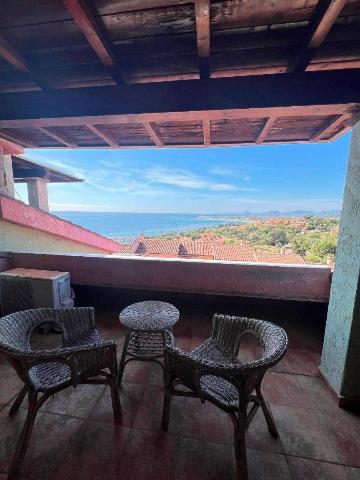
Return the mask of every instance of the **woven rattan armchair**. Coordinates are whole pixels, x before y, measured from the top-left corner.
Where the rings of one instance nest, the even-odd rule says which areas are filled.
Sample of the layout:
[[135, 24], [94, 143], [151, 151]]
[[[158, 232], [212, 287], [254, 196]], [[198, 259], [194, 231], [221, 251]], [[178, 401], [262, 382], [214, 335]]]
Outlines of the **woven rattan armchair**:
[[[121, 415], [117, 376], [116, 345], [110, 341], [102, 341], [95, 325], [94, 309], [90, 308], [70, 308], [66, 309], [36, 309], [22, 311], [8, 315], [0, 319], [0, 354], [4, 355], [24, 382], [24, 386], [11, 407], [10, 415], [14, 415], [28, 393], [28, 411], [26, 420], [15, 450], [9, 471], [8, 478], [12, 478], [20, 467], [24, 458], [38, 410], [51, 395], [70, 386], [75, 387], [79, 384], [92, 383], [109, 385], [111, 390], [113, 411], [116, 418]], [[35, 328], [45, 322], [53, 322], [62, 332], [63, 346], [50, 350], [32, 350], [30, 343], [31, 335]]]
[[[230, 415], [234, 428], [234, 442], [238, 473], [238, 478], [244, 480], [248, 478], [247, 469], [245, 435], [246, 431], [258, 408], [262, 408], [270, 432], [274, 437], [279, 435], [269, 406], [261, 390], [261, 385], [264, 375], [268, 369], [280, 361], [286, 352], [287, 344], [287, 335], [283, 329], [268, 322], [240, 317], [215, 314], [213, 318], [212, 336], [190, 353], [184, 351], [176, 347], [173, 336], [165, 347], [165, 390], [162, 423], [163, 429], [168, 430], [171, 397], [175, 395], [197, 397], [204, 403], [206, 399]], [[254, 335], [263, 349], [263, 356], [253, 361], [241, 362], [238, 358], [241, 341], [245, 334]], [[181, 389], [181, 385], [185, 386], [188, 390]]]

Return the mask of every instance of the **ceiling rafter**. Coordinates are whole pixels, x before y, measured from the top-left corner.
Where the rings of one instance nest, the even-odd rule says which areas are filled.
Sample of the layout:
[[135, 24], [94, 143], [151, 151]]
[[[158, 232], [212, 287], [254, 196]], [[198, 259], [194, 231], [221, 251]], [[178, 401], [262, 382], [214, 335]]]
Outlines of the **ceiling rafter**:
[[62, 0], [63, 4], [68, 11], [79, 28], [104, 66], [105, 66], [108, 73], [115, 82], [120, 85], [125, 84], [124, 77], [119, 68], [111, 46], [104, 35], [91, 12], [84, 2], [77, 0]]
[[159, 147], [164, 146], [164, 143], [158, 130], [154, 124], [155, 123], [147, 122], [143, 122], [143, 125], [149, 136], [151, 138], [155, 145]]
[[294, 72], [305, 71], [315, 54], [317, 50], [321, 45], [332, 27], [347, 1], [348, 0], [319, 0], [319, 1], [315, 8], [313, 16], [308, 28], [308, 33], [306, 42], [301, 50], [294, 63], [290, 66], [289, 70]]
[[276, 120], [276, 117], [270, 117], [266, 119], [264, 124], [255, 142], [257, 144], [262, 144], [266, 138], [269, 132]]
[[56, 133], [47, 129], [48, 128], [42, 127], [36, 127], [39, 131], [55, 140], [64, 145], [70, 148], [74, 148], [78, 146], [77, 145], [76, 143], [70, 140], [65, 136], [62, 134]]
[[26, 74], [35, 85], [42, 89], [48, 89], [49, 87], [46, 81], [36, 76], [30, 67], [28, 63], [21, 53], [16, 50], [1, 34], [0, 36], [0, 56], [4, 59], [10, 64], [17, 70], [21, 72]]
[[[351, 119], [351, 114], [347, 113], [340, 115], [334, 120], [330, 122], [327, 127], [323, 128], [314, 135], [311, 140], [314, 141], [322, 140], [330, 133], [335, 129], [342, 124], [346, 122]], [[342, 133], [343, 128], [339, 131]], [[328, 138], [332, 138], [331, 136]]]
[[205, 119], [204, 121], [203, 119], [203, 138], [204, 146], [209, 146], [211, 143], [211, 128], [210, 121], [209, 119]]
[[200, 77], [202, 79], [206, 79], [210, 77], [210, 0], [195, 0], [195, 13], [196, 29], [197, 45], [199, 65]]
[[101, 129], [97, 126], [93, 125], [86, 125], [87, 128], [95, 134], [95, 136], [99, 137], [101, 139], [111, 147], [115, 148], [119, 146], [117, 141], [108, 134], [106, 133]]
[[20, 145], [24, 147], [32, 148], [36, 148], [37, 146], [35, 143], [28, 139], [23, 137], [22, 135], [17, 133], [15, 135], [13, 132], [10, 134], [0, 131], [0, 138], [11, 142], [17, 144], [15, 145]]

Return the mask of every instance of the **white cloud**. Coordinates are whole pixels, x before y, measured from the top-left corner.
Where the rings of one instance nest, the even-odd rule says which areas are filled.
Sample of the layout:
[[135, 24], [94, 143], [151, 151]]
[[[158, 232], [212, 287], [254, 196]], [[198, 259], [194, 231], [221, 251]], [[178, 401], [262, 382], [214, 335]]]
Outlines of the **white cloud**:
[[188, 189], [205, 189], [217, 191], [233, 191], [239, 189], [235, 185], [223, 183], [214, 183], [185, 170], [173, 169], [168, 169], [160, 167], [155, 167], [145, 171], [144, 174], [145, 179], [152, 183], [156, 183], [176, 186], [176, 187]]

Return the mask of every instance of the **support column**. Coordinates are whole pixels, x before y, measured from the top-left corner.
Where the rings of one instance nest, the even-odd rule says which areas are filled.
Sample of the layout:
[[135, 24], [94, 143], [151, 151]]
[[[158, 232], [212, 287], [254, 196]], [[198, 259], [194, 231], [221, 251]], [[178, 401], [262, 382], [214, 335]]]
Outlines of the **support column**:
[[49, 211], [48, 198], [48, 194], [47, 181], [43, 179], [37, 178], [27, 180], [28, 197], [30, 206], [41, 209], [45, 211]]
[[328, 382], [340, 397], [339, 406], [352, 406], [360, 401], [360, 122], [358, 122], [353, 129], [346, 178], [342, 210], [340, 222], [340, 229], [330, 296], [327, 320], [320, 370]]
[[13, 176], [12, 161], [11, 155], [4, 153], [0, 145], [0, 194], [6, 195], [11, 197], [15, 197], [14, 182]]

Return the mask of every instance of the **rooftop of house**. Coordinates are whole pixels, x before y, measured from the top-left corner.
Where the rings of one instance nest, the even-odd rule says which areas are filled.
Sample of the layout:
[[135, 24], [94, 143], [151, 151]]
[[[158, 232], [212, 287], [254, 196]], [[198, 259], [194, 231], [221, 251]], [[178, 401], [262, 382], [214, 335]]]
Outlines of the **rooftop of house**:
[[287, 250], [282, 253], [258, 253], [248, 242], [242, 242], [238, 244], [225, 244], [221, 238], [212, 238], [208, 236], [195, 240], [189, 238], [165, 239], [159, 239], [147, 238], [140, 236], [134, 240], [131, 244], [121, 245], [119, 253], [128, 255], [151, 256], [156, 256], [168, 258], [192, 258], [214, 260], [271, 263], [298, 264], [306, 264], [305, 260], [299, 255]]
[[[232, 444], [232, 425], [225, 414], [207, 402], [203, 404], [197, 399], [177, 397], [173, 399], [168, 433], [163, 433], [160, 426], [163, 396], [161, 371], [158, 365], [141, 362], [131, 362], [126, 368], [121, 393], [122, 419], [120, 424], [113, 424], [110, 396], [102, 385], [80, 385], [57, 394], [43, 406], [35, 426], [22, 472], [21, 478], [35, 480], [82, 480], [89, 477], [96, 478], [142, 480], [146, 478], [160, 480], [210, 480], [219, 479], [235, 480], [235, 468]], [[173, 331], [178, 343], [187, 350], [192, 349], [211, 334], [211, 318], [214, 312], [253, 316], [275, 322], [284, 327], [289, 337], [289, 350], [282, 362], [265, 376], [264, 390], [271, 405], [281, 436], [275, 440], [269, 433], [260, 410], [256, 416], [247, 433], [249, 480], [303, 480], [309, 478], [322, 478], [328, 480], [355, 480], [360, 476], [360, 417], [337, 407], [336, 399], [320, 376], [318, 370], [326, 313], [326, 305], [280, 302], [234, 301], [181, 298], [162, 294], [155, 298], [172, 302], [179, 308], [181, 316]], [[154, 293], [142, 294], [97, 288], [75, 288], [77, 305], [95, 305], [97, 324], [104, 338], [117, 340], [119, 356], [126, 335], [118, 320], [119, 310], [136, 301], [154, 297]], [[0, 358], [0, 478], [4, 477], [17, 439], [26, 414], [26, 405], [22, 406], [16, 418], [9, 418], [8, 413], [11, 403], [21, 386], [15, 372]], [[37, 346], [50, 346], [59, 341], [58, 336], [50, 335], [35, 338]], [[241, 348], [241, 358], [252, 358], [257, 352], [252, 343], [244, 343]], [[46, 429], [46, 441], [43, 433]]]

